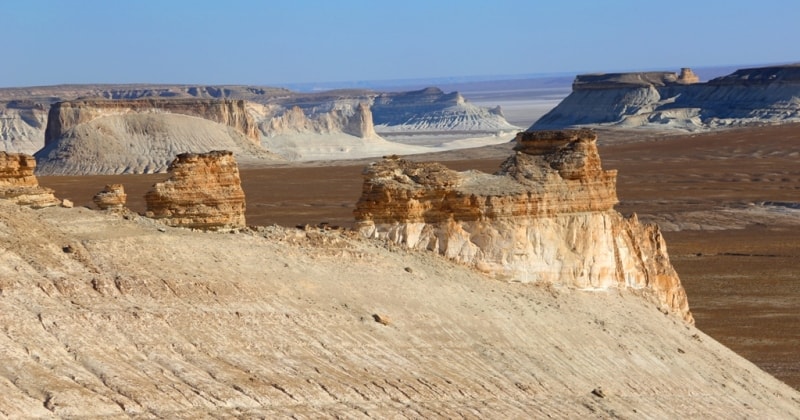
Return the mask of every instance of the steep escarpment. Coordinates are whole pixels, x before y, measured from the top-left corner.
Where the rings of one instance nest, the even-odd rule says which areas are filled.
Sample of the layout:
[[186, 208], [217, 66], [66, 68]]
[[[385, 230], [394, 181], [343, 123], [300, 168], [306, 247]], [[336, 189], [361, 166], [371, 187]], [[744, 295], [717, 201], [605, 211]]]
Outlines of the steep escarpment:
[[458, 92], [445, 93], [437, 88], [427, 88], [419, 91], [388, 93], [384, 93], [375, 97], [372, 106], [373, 117], [379, 133], [384, 132], [412, 132], [416, 131], [431, 132], [464, 131], [487, 132], [495, 132], [505, 130], [512, 130], [517, 128], [506, 121], [500, 108], [487, 108], [474, 105], [469, 102]]
[[32, 156], [19, 153], [0, 152], [0, 198], [10, 200], [16, 204], [28, 206], [35, 208], [40, 208], [58, 205], [61, 201], [53, 196], [53, 190], [40, 186], [34, 172], [37, 163]]
[[213, 151], [201, 154], [187, 153], [178, 155], [170, 165], [168, 171], [172, 175], [167, 181], [155, 184], [145, 196], [148, 217], [158, 219], [170, 226], [192, 228], [206, 230], [225, 230], [245, 228], [245, 198], [236, 161], [230, 151]]
[[364, 236], [387, 239], [414, 249], [430, 250], [453, 260], [472, 266], [497, 278], [513, 281], [547, 283], [585, 289], [601, 289], [616, 288], [642, 291], [665, 308], [692, 322], [685, 292], [669, 260], [664, 242], [657, 227], [640, 223], [635, 216], [626, 219], [612, 208], [617, 202], [615, 186], [617, 172], [602, 170], [596, 146], [596, 135], [589, 131], [528, 132], [518, 134], [515, 154], [506, 160], [495, 175], [472, 171], [461, 173], [450, 170], [439, 164], [415, 163], [392, 157], [365, 168], [363, 192], [354, 212], [359, 230]]
[[324, 134], [342, 133], [361, 138], [379, 138], [374, 128], [373, 119], [369, 106], [363, 103], [359, 103], [353, 107], [340, 107], [324, 112], [308, 115], [298, 105], [282, 111], [269, 118], [262, 117], [261, 131], [268, 137], [273, 137], [285, 134], [309, 133]]
[[730, 75], [717, 78], [705, 83], [699, 83], [696, 75], [689, 69], [683, 69], [681, 74], [662, 72], [587, 75], [578, 75], [573, 84], [573, 92], [556, 107], [533, 124], [532, 129], [548, 129], [587, 125], [602, 125], [624, 127], [642, 127], [686, 130], [690, 131], [755, 124], [774, 124], [800, 121], [800, 65], [788, 65], [738, 70]]
[[79, 125], [105, 116], [147, 113], [168, 113], [192, 116], [212, 121], [231, 127], [257, 144], [259, 137], [256, 124], [246, 110], [244, 100], [213, 100], [175, 99], [168, 100], [158, 99], [139, 99], [137, 100], [80, 100], [57, 103], [50, 107], [45, 134], [45, 147], [56, 141]]
[[258, 128], [244, 101], [216, 100], [180, 100], [148, 99], [131, 101], [89, 100], [57, 103], [51, 108], [48, 122], [46, 146], [35, 154], [39, 164], [37, 173], [45, 175], [143, 173], [164, 172], [175, 155], [186, 152], [201, 152], [223, 148], [233, 151], [248, 160], [273, 160], [280, 159], [261, 146]]

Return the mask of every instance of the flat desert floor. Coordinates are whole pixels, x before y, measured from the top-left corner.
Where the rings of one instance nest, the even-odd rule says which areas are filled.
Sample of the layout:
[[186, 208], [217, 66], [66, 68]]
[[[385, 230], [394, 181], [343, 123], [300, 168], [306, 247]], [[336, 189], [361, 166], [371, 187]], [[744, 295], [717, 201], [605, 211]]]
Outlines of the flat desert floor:
[[[698, 328], [793, 387], [800, 389], [800, 360], [796, 355], [800, 344], [800, 140], [800, 124], [730, 130], [707, 134], [669, 135], [630, 131], [601, 131], [599, 143], [604, 169], [618, 169], [618, 210], [627, 215], [635, 211], [641, 219], [661, 224], [672, 261], [686, 288]], [[345, 227], [353, 225], [352, 211], [361, 191], [361, 171], [370, 160], [240, 169], [247, 200], [248, 224], [293, 226], [325, 222]], [[40, 184], [56, 189], [56, 196], [73, 200], [76, 205], [93, 207], [91, 197], [107, 183], [124, 183], [131, 210], [144, 211], [143, 195], [153, 183], [166, 179], [166, 174], [74, 177], [40, 177]], [[459, 170], [472, 169], [494, 172], [511, 150], [511, 144], [407, 158], [421, 160], [442, 160], [448, 167]]]

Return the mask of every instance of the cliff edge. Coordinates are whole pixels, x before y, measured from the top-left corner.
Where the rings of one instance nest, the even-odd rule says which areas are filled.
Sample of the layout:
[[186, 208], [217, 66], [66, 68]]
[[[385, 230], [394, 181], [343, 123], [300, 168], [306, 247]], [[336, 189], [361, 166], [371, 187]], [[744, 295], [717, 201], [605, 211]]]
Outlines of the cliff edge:
[[695, 73], [685, 67], [680, 74], [669, 72], [652, 72], [578, 75], [574, 81], [572, 93], [557, 106], [533, 124], [530, 130], [557, 129], [582, 126], [605, 126], [625, 128], [653, 128], [695, 131], [726, 127], [800, 122], [800, 64], [736, 70], [732, 74], [701, 83]]
[[640, 223], [636, 217], [625, 218], [613, 209], [616, 202], [616, 171], [602, 170], [594, 133], [586, 130], [518, 133], [514, 155], [508, 158], [494, 176], [476, 171], [455, 172], [437, 163], [417, 163], [390, 157], [365, 169], [362, 195], [354, 212], [362, 236], [386, 239], [413, 249], [429, 250], [503, 280], [526, 282], [542, 282], [581, 289], [600, 290], [615, 288], [640, 291], [656, 301], [662, 308], [676, 313], [689, 323], [693, 322], [685, 292], [669, 260], [664, 241], [657, 226]]

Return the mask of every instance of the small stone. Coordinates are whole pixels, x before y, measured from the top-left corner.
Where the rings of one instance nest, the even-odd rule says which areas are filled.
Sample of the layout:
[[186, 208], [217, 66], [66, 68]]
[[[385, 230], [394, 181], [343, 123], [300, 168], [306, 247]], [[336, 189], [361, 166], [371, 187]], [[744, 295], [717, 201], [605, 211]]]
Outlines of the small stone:
[[605, 394], [601, 387], [597, 387], [591, 391], [592, 394], [600, 398], [605, 398]]
[[390, 325], [391, 322], [389, 318], [385, 315], [373, 314], [372, 316], [374, 320], [374, 321], [386, 326]]
[[67, 199], [63, 199], [61, 203], [61, 206], [65, 208], [72, 208], [74, 207], [74, 203], [71, 200]]
[[404, 270], [409, 273], [413, 273], [413, 269], [410, 267], [405, 267], [405, 269]]

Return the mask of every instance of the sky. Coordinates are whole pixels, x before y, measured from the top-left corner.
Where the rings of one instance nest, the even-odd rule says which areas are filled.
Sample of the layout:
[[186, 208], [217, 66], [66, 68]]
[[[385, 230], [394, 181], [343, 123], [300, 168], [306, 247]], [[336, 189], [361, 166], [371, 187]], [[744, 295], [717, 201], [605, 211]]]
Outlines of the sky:
[[405, 0], [401, 1], [361, 0], [1, 0], [0, 9], [0, 87], [49, 85], [67, 83], [158, 83], [284, 85], [294, 83], [467, 77], [474, 76], [661, 70], [677, 71], [681, 67], [692, 67], [800, 62], [800, 0], [709, 0], [687, 1], [611, 0]]

